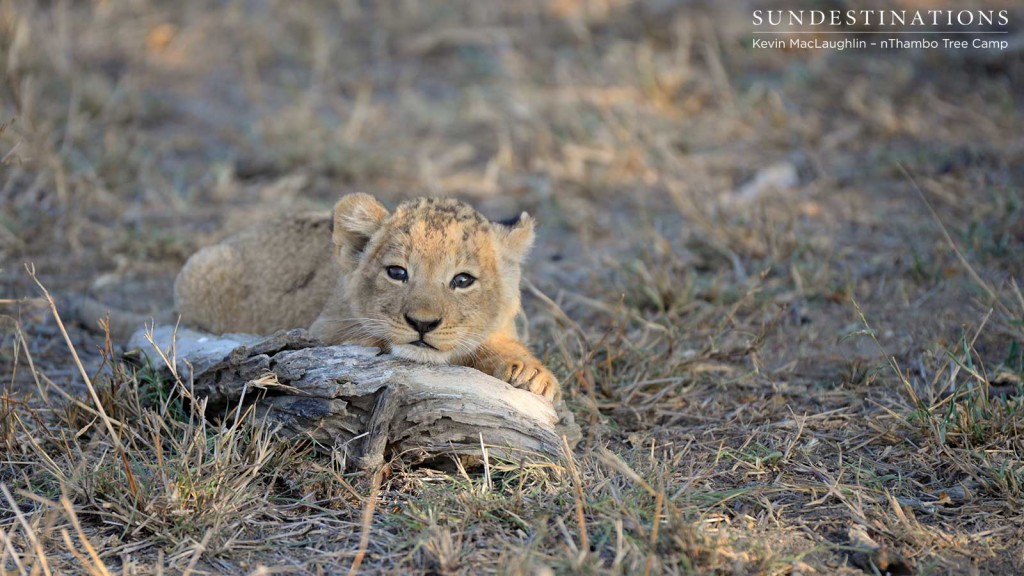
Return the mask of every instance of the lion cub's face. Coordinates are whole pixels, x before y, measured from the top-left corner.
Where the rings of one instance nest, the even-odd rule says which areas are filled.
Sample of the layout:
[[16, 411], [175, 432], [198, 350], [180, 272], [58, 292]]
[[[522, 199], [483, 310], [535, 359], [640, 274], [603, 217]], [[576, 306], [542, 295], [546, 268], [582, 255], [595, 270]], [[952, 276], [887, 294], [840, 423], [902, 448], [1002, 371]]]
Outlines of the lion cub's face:
[[454, 200], [425, 198], [401, 204], [392, 215], [370, 195], [357, 194], [344, 197], [335, 207], [334, 240], [342, 273], [346, 276], [346, 299], [353, 316], [346, 321], [346, 332], [380, 342], [398, 356], [425, 362], [446, 363], [460, 357], [471, 357], [480, 344], [499, 327], [507, 325], [519, 310], [520, 265], [533, 240], [533, 221], [524, 213], [517, 224], [510, 226], [489, 222], [468, 205]]

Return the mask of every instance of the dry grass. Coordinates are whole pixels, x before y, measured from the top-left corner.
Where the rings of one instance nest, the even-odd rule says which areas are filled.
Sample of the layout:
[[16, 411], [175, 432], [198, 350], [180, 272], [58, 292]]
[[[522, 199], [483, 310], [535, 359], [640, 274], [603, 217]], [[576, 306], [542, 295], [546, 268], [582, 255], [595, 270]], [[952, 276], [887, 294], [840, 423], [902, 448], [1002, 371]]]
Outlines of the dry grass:
[[[750, 50], [748, 12], [655, 0], [296, 2], [0, 2], [0, 543], [0, 573], [341, 573], [347, 571], [440, 573], [1011, 573], [1024, 571], [1024, 388], [1024, 239], [1023, 65], [1017, 52], [991, 58], [941, 52], [813, 53]], [[199, 417], [200, 405], [179, 402], [188, 386], [123, 366], [112, 343], [69, 325], [67, 339], [23, 263], [56, 295], [89, 292], [116, 306], [150, 313], [170, 305], [169, 281], [191, 251], [270, 213], [328, 205], [343, 192], [369, 190], [389, 203], [424, 194], [460, 195], [496, 218], [530, 209], [543, 226], [526, 290], [532, 342], [563, 381], [585, 438], [566, 463], [530, 467], [490, 459], [486, 472], [444, 473], [399, 465], [378, 479], [344, 473], [342, 457], [284, 443], [249, 413], [220, 424]]]

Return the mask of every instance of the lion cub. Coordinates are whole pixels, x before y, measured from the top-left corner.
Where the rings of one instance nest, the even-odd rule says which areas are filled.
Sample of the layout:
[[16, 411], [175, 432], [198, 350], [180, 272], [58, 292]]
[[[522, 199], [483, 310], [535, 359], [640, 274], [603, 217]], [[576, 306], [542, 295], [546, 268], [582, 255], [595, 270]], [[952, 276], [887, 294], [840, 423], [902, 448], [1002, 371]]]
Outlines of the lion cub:
[[525, 212], [513, 226], [490, 222], [468, 205], [452, 199], [425, 198], [402, 203], [392, 213], [367, 193], [344, 196], [334, 207], [333, 220], [329, 214], [310, 214], [263, 224], [194, 254], [186, 263], [175, 282], [175, 304], [183, 322], [214, 333], [247, 332], [266, 334], [282, 329], [305, 328], [327, 344], [349, 343], [378, 347], [396, 356], [423, 362], [469, 366], [552, 400], [560, 393], [558, 381], [518, 338], [514, 319], [520, 311], [520, 267], [534, 239], [534, 222]]

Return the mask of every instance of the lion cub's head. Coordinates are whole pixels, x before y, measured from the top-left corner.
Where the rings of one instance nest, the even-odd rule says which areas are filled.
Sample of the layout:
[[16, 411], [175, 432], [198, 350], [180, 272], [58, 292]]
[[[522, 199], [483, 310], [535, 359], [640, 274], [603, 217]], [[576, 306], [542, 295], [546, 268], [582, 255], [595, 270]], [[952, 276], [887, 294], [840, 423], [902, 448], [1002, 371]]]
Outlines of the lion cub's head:
[[333, 236], [337, 259], [344, 278], [347, 312], [324, 310], [347, 324], [345, 332], [389, 346], [394, 355], [420, 361], [446, 363], [460, 357], [471, 357], [482, 342], [500, 328], [511, 325], [520, 308], [520, 266], [534, 239], [533, 221], [525, 212], [513, 226], [490, 222], [465, 203], [450, 199], [425, 198], [401, 203], [392, 214], [374, 198], [364, 193], [345, 196], [335, 206]]

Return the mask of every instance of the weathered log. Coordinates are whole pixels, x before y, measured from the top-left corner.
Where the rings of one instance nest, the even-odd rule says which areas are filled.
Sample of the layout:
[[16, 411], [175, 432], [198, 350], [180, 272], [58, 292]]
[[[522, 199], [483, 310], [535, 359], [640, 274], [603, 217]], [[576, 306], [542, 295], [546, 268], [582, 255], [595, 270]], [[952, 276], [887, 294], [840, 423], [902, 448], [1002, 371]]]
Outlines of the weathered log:
[[195, 399], [207, 398], [207, 417], [232, 414], [240, 403], [254, 403], [258, 416], [277, 426], [286, 437], [309, 439], [324, 447], [336, 447], [348, 453], [350, 463], [362, 469], [380, 466], [386, 456], [395, 455], [412, 464], [452, 455], [482, 456], [482, 442], [491, 456], [513, 461], [562, 458], [563, 435], [572, 447], [580, 439], [580, 430], [563, 404], [557, 409], [545, 398], [507, 384], [471, 368], [422, 364], [381, 354], [377, 349], [349, 345], [323, 346], [301, 329], [266, 337], [240, 334], [217, 336], [186, 329], [165, 326], [154, 329], [150, 340], [142, 330], [132, 336], [128, 349], [142, 351], [154, 368], [169, 377], [175, 372]]

